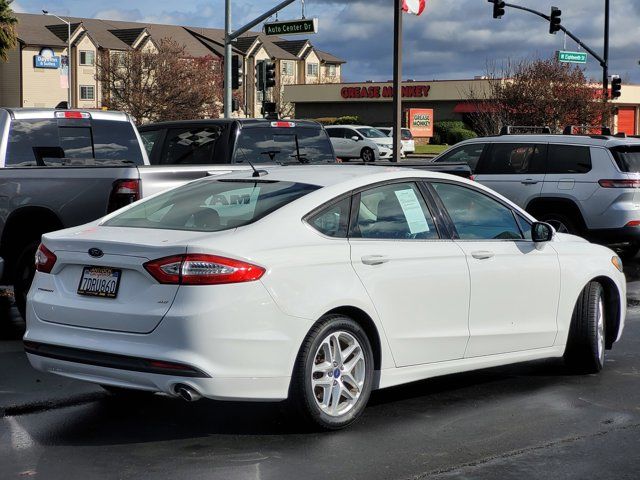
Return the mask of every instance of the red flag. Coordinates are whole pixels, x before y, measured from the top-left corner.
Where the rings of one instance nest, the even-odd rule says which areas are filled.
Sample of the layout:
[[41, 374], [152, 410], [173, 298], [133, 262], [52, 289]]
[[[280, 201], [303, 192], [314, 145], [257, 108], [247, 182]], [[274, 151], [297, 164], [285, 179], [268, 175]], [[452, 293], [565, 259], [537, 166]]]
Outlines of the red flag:
[[403, 4], [403, 11], [409, 13], [420, 16], [422, 14], [425, 8], [426, 4], [426, 0], [402, 0]]

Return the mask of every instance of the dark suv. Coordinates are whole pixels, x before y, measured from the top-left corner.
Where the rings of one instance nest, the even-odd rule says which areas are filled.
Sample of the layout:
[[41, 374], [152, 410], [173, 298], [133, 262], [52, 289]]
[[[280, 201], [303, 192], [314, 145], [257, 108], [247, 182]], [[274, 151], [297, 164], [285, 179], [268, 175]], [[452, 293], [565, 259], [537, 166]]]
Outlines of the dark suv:
[[335, 163], [336, 159], [329, 137], [323, 127], [318, 122], [299, 120], [227, 119], [201, 120], [165, 122], [145, 125], [139, 128], [140, 133], [151, 163], [158, 165], [175, 165], [242, 164], [248, 161], [253, 164], [322, 163]]

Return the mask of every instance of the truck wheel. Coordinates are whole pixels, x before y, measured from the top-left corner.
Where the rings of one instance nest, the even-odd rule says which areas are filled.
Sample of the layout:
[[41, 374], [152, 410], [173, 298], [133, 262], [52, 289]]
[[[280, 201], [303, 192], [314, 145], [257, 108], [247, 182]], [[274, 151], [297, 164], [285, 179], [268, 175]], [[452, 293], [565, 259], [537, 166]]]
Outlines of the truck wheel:
[[572, 317], [564, 359], [567, 365], [579, 373], [591, 374], [600, 372], [604, 365], [606, 342], [606, 317], [604, 293], [601, 284], [597, 282], [590, 282], [581, 293], [577, 301]]
[[26, 298], [35, 274], [35, 254], [39, 245], [40, 241], [34, 241], [27, 246], [20, 254], [15, 267], [13, 280], [14, 294], [16, 306], [22, 318], [26, 320]]
[[539, 221], [549, 223], [559, 233], [565, 233], [575, 235], [580, 235], [581, 233], [580, 229], [575, 221], [564, 214], [556, 213], [547, 213], [539, 216]]

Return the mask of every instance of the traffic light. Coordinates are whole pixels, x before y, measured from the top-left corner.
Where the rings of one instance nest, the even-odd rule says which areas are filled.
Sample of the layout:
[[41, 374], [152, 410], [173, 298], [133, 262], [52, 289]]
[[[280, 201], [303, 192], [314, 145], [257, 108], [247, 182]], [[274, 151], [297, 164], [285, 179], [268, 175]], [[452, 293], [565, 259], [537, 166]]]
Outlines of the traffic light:
[[496, 19], [502, 18], [504, 16], [505, 12], [506, 3], [504, 1], [500, 0], [487, 0], [491, 3], [493, 3], [493, 18]]
[[266, 90], [265, 85], [265, 61], [259, 61], [256, 66], [256, 86], [257, 90], [263, 92]]
[[549, 34], [555, 34], [561, 30], [561, 26], [562, 18], [561, 20], [562, 11], [556, 7], [552, 7], [551, 10]]
[[265, 64], [265, 89], [271, 88], [276, 86], [276, 63], [268, 61]]
[[244, 76], [243, 67], [243, 63], [238, 55], [233, 55], [232, 60], [232, 89], [239, 89], [243, 84], [243, 74]]
[[612, 99], [620, 98], [621, 96], [622, 84], [622, 79], [618, 76], [613, 76], [611, 82], [611, 92]]

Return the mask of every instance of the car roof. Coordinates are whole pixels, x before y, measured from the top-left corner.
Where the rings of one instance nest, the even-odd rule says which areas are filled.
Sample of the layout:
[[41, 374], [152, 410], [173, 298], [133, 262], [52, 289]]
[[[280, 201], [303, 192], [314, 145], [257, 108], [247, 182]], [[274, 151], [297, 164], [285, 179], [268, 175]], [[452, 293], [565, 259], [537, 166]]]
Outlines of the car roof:
[[130, 117], [126, 113], [117, 111], [110, 111], [91, 109], [71, 109], [39, 108], [14, 108], [0, 107], [0, 110], [4, 110], [8, 112], [9, 116], [13, 119], [42, 119], [55, 118], [55, 112], [68, 112], [72, 111], [85, 112], [90, 114], [92, 119], [119, 121], [129, 121]]
[[612, 147], [633, 144], [640, 144], [640, 140], [634, 138], [599, 135], [563, 135], [543, 134], [541, 135], [503, 135], [484, 137], [480, 137], [462, 142], [456, 146], [465, 144], [484, 143], [534, 143], [567, 144], [571, 145]]
[[[258, 119], [234, 119], [204, 119], [182, 120], [159, 122], [146, 124], [139, 127], [140, 131], [152, 130], [160, 128], [182, 128], [188, 126], [226, 125], [237, 123], [243, 128], [256, 128], [270, 126], [276, 120]], [[309, 120], [288, 119], [286, 120], [277, 120], [278, 122], [290, 122], [294, 123], [296, 128], [321, 128], [322, 126], [317, 122]]]

